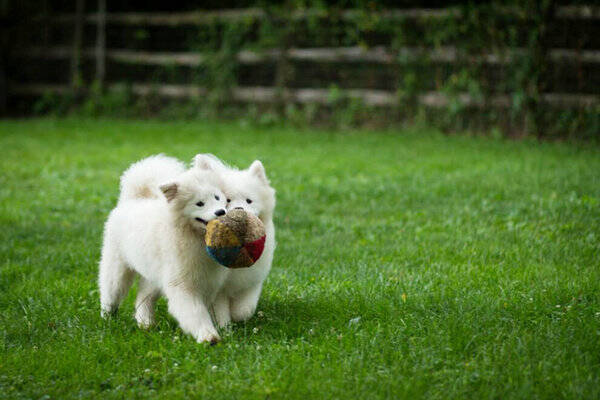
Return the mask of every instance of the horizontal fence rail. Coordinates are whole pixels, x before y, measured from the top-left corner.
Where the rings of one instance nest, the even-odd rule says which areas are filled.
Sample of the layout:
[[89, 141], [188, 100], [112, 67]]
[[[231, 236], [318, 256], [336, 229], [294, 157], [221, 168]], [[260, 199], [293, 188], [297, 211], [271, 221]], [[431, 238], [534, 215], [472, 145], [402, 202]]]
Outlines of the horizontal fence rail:
[[[302, 104], [313, 103], [326, 105], [334, 103], [337, 99], [333, 98], [330, 90], [317, 88], [287, 89], [281, 90], [277, 88], [265, 87], [238, 87], [230, 89], [234, 100], [242, 102], [272, 103], [284, 100]], [[203, 87], [188, 85], [154, 84], [134, 83], [130, 85], [132, 93], [142, 96], [155, 95], [163, 96], [168, 98], [181, 99], [205, 96], [210, 91]], [[392, 106], [401, 104], [399, 97], [392, 92], [380, 90], [358, 89], [351, 89], [344, 92], [343, 96], [350, 99], [359, 99], [365, 104], [371, 106]], [[542, 94], [541, 101], [546, 104], [556, 107], [586, 107], [600, 104], [600, 96], [594, 95], [576, 95], [557, 93]], [[455, 96], [455, 100], [467, 107], [482, 108], [489, 107], [508, 108], [512, 103], [511, 95], [496, 95], [486, 99], [480, 99], [465, 93], [460, 93]], [[42, 95], [47, 93], [64, 94], [68, 93], [72, 89], [67, 85], [29, 84], [23, 84], [14, 87], [14, 92], [23, 95]], [[438, 92], [430, 92], [418, 95], [417, 100], [422, 105], [433, 108], [447, 107], [454, 99]], [[115, 85], [112, 89], [123, 86]]]
[[[259, 51], [241, 51], [237, 53], [236, 60], [242, 64], [257, 64], [267, 61], [276, 61], [283, 56], [293, 61], [309, 61], [325, 63], [330, 62], [367, 62], [385, 64], [393, 64], [405, 62], [414, 62], [424, 57], [429, 61], [453, 63], [461, 61], [479, 62], [487, 64], [505, 64], [513, 62], [516, 57], [524, 55], [525, 49], [513, 49], [505, 54], [487, 53], [489, 54], [470, 55], [462, 54], [457, 48], [447, 46], [436, 49], [429, 49], [412, 47], [405, 47], [393, 52], [380, 46], [372, 48], [354, 47], [322, 48], [293, 48], [285, 50], [274, 49]], [[206, 56], [199, 52], [153, 52], [119, 49], [106, 49], [106, 57], [112, 60], [125, 63], [153, 65], [163, 65], [199, 66], [206, 62]], [[567, 62], [600, 63], [600, 50], [550, 49], [549, 56], [552, 61]], [[24, 50], [18, 53], [21, 58], [37, 58], [66, 59], [72, 56], [72, 48], [64, 47], [41, 48], [37, 47]], [[89, 48], [82, 50], [82, 55], [88, 58], [96, 58], [96, 49]]]
[[[135, 25], [149, 25], [170, 26], [204, 24], [218, 20], [237, 21], [251, 19], [261, 19], [269, 17], [269, 13], [262, 9], [256, 8], [238, 9], [214, 11], [205, 11], [178, 13], [107, 13], [106, 22], [110, 24]], [[462, 11], [458, 8], [446, 8], [444, 9], [399, 9], [369, 12], [369, 15], [384, 19], [423, 18], [435, 19], [453, 17], [462, 18]], [[573, 19], [600, 19], [600, 6], [563, 6], [556, 9], [556, 18]], [[331, 12], [320, 9], [306, 9], [304, 10], [295, 10], [290, 13], [291, 19], [301, 19], [315, 17], [324, 17], [335, 15], [343, 19], [353, 19], [366, 15], [364, 10], [342, 10], [338, 12]], [[42, 18], [57, 23], [73, 23], [76, 18], [74, 14], [65, 14]], [[519, 8], [504, 7], [499, 10], [508, 15], [521, 15], [525, 12]], [[97, 13], [85, 15], [85, 23], [97, 23], [99, 17]]]

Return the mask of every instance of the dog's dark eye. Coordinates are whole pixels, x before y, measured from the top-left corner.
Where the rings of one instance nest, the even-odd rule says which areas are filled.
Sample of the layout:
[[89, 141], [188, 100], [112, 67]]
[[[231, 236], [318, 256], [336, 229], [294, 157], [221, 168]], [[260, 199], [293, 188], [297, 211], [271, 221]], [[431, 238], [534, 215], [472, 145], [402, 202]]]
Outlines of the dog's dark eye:
[[226, 199], [227, 203], [231, 202], [231, 199]]
[[246, 202], [249, 204], [253, 203], [252, 202], [252, 200], [250, 199], [246, 199]]
[[215, 195], [215, 198], [217, 201], [220, 200], [219, 196]]
[[204, 202], [200, 201], [195, 204], [199, 207], [200, 207], [204, 206]]

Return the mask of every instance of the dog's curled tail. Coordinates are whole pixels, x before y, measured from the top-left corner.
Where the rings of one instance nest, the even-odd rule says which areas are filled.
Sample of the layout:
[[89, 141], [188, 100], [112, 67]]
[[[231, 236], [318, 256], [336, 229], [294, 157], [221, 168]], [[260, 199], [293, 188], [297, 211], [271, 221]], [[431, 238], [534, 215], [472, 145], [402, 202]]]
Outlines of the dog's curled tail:
[[186, 166], [178, 160], [161, 154], [145, 158], [131, 165], [122, 175], [120, 179], [120, 193], [119, 202], [136, 199], [159, 198], [162, 194], [158, 186], [176, 178], [180, 174], [185, 172]]

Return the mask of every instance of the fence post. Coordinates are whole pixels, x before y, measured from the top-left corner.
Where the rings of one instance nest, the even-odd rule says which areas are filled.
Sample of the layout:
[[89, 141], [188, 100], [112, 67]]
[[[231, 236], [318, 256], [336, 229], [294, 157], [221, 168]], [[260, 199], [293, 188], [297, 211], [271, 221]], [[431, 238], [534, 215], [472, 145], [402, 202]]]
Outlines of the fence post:
[[532, 79], [529, 86], [531, 87], [529, 97], [529, 101], [527, 113], [529, 129], [532, 133], [539, 137], [544, 136], [544, 131], [546, 127], [545, 121], [545, 108], [542, 102], [542, 97], [546, 89], [550, 62], [549, 53], [552, 45], [549, 36], [550, 28], [554, 21], [556, 2], [555, 0], [542, 0], [544, 1], [534, 2], [534, 20], [536, 24], [537, 33], [531, 50], [532, 64]]
[[270, 23], [278, 29], [281, 35], [278, 47], [278, 54], [276, 60], [274, 85], [276, 90], [276, 98], [275, 105], [279, 114], [284, 115], [288, 100], [286, 93], [288, 84], [292, 70], [292, 65], [289, 59], [290, 37], [290, 28], [279, 16], [268, 13], [267, 17]]
[[101, 90], [104, 88], [105, 72], [106, 46], [106, 31], [105, 27], [106, 23], [106, 0], [98, 0], [97, 26], [96, 49], [96, 80]]
[[6, 115], [7, 111], [7, 102], [8, 92], [7, 85], [8, 87], [7, 81], [7, 77], [5, 69], [6, 58], [0, 51], [0, 116]]
[[[8, 63], [9, 54], [8, 45], [8, 36], [5, 32], [0, 38], [0, 116], [4, 116], [7, 112], [7, 107], [8, 87], [6, 67]], [[8, 23], [9, 19], [9, 5], [6, 1], [0, 4], [0, 20], [4, 24]], [[3, 27], [7, 30], [8, 30], [8, 27]], [[11, 4], [14, 8], [14, 4]]]
[[84, 0], [76, 0], [76, 8], [74, 32], [74, 35], [71, 64], [71, 87], [75, 89], [79, 88], [81, 84], [81, 66], [82, 44], [83, 27], [84, 17]]

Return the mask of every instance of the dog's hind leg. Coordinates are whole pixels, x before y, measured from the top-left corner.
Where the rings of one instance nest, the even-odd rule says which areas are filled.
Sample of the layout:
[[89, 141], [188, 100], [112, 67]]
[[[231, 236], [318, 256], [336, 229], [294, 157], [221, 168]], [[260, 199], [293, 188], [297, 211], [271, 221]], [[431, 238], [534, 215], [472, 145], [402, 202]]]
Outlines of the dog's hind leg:
[[102, 255], [99, 268], [99, 283], [101, 310], [102, 317], [105, 318], [116, 312], [121, 302], [128, 292], [132, 284], [136, 273], [132, 270], [128, 268], [119, 255], [112, 246], [105, 241], [102, 251]]
[[155, 322], [155, 305], [161, 293], [160, 290], [144, 277], [140, 276], [137, 295], [135, 305], [135, 318], [140, 328], [145, 329], [151, 327]]

